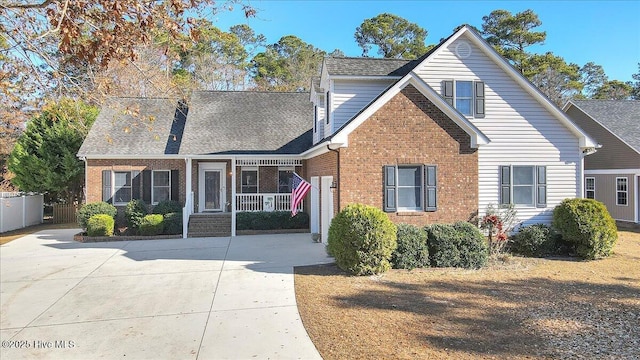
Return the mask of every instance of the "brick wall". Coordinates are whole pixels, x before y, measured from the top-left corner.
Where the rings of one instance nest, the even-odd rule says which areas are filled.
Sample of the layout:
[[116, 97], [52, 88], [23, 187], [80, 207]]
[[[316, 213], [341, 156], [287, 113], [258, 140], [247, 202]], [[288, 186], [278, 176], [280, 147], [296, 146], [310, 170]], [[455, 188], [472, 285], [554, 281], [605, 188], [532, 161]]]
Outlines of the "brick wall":
[[119, 160], [113, 159], [87, 159], [87, 166], [86, 203], [89, 203], [102, 201], [102, 170], [121, 171], [132, 171], [137, 170], [142, 172], [144, 170], [178, 170], [180, 185], [179, 199], [183, 204], [186, 198], [185, 193], [186, 174], [185, 176], [185, 161], [177, 159], [123, 159]]
[[[470, 148], [470, 137], [416, 89], [409, 85], [349, 135], [349, 147], [340, 149], [340, 207], [353, 203], [362, 203], [383, 208], [383, 165], [418, 164], [434, 164], [438, 166], [438, 210], [434, 212], [421, 212], [389, 213], [391, 220], [397, 223], [411, 223], [417, 225], [440, 222], [451, 222], [459, 220], [467, 220], [477, 211], [478, 201], [478, 169], [477, 150]], [[328, 166], [325, 162], [310, 163], [309, 168]]]

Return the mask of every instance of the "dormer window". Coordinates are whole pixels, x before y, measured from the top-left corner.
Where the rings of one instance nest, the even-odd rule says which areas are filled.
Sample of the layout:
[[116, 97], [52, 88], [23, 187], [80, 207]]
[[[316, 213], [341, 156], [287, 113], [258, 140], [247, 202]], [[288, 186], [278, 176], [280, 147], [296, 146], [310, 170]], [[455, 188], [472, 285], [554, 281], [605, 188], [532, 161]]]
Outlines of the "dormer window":
[[477, 118], [483, 118], [485, 115], [485, 99], [484, 82], [478, 81], [444, 80], [442, 86], [442, 95], [446, 101], [464, 115]]

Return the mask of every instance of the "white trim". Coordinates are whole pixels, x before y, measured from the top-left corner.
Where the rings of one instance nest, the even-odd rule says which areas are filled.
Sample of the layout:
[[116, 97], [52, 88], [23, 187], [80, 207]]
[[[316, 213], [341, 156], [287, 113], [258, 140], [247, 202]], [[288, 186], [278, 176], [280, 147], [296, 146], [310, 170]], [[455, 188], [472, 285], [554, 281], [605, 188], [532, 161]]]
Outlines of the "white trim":
[[428, 99], [465, 131], [471, 138], [471, 147], [476, 148], [480, 145], [488, 144], [491, 140], [485, 135], [462, 114], [450, 105], [416, 74], [412, 71], [388, 89], [378, 98], [374, 102], [369, 104], [363, 111], [335, 133], [332, 137], [332, 142], [343, 144], [344, 147], [348, 142], [348, 135], [352, 132], [409, 84], [417, 89]]
[[[236, 217], [237, 213], [236, 204], [237, 200], [236, 199], [236, 178], [237, 174], [236, 169], [237, 165], [235, 156], [231, 160], [231, 184], [232, 182], [231, 191], [231, 238], [236, 236], [236, 226], [237, 221]], [[224, 177], [226, 178], [226, 174]]]
[[[151, 177], [151, 185], [150, 183], [151, 191], [151, 203], [152, 205], [156, 205], [160, 202], [154, 200], [154, 193], [155, 195], [154, 188], [155, 190], [154, 177], [156, 172], [167, 172], [168, 174], [168, 178], [169, 182], [168, 187], [169, 191], [169, 196], [167, 200], [171, 200], [172, 196], [171, 195], [171, 170], [165, 170], [162, 169], [158, 170], [152, 170]], [[168, 186], [160, 186], [158, 186], [164, 188]]]
[[[616, 206], [621, 206], [628, 207], [629, 205], [629, 181], [628, 177], [625, 176], [615, 177], [615, 194]], [[626, 204], [619, 204], [618, 201], [618, 193], [625, 193], [626, 195]], [[626, 190], [618, 190], [618, 180], [620, 179], [624, 179], [625, 181], [625, 186]]]
[[244, 159], [237, 160], [237, 166], [255, 166], [253, 167], [262, 166], [292, 166], [290, 167], [298, 166], [302, 166], [302, 159], [294, 159]]
[[[243, 190], [244, 185], [245, 186], [250, 186], [244, 184], [243, 173], [246, 171], [255, 171], [256, 173], [256, 190], [255, 194], [260, 193], [259, 188], [260, 190], [259, 184], [260, 180], [259, 179], [259, 167], [257, 166], [241, 166], [241, 173], [240, 192], [241, 194], [245, 194]], [[248, 194], [253, 194], [251, 193], [245, 193]]]
[[594, 148], [598, 145], [592, 138], [583, 131], [562, 111], [556, 106], [530, 82], [489, 45], [476, 32], [471, 30], [465, 25], [453, 35], [448, 40], [441, 44], [419, 64], [415, 66], [412, 72], [427, 65], [441, 50], [446, 48], [464, 34], [475, 45], [482, 51], [507, 74], [512, 78], [526, 91], [556, 118], [579, 139], [579, 145], [581, 149], [590, 148]]
[[628, 148], [637, 153], [640, 154], [640, 150], [638, 150], [629, 144], [623, 139], [619, 137], [616, 133], [613, 132], [603, 124], [596, 119], [592, 117], [592, 116], [570, 100], [565, 105], [563, 108], [563, 111], [567, 111], [570, 106], [574, 106], [576, 108], [588, 117], [593, 121], [599, 125], [608, 132], [628, 147]]
[[584, 173], [586, 175], [619, 175], [617, 174], [624, 175], [640, 175], [640, 168], [638, 169], [613, 169], [591, 170], [585, 170]]
[[[198, 208], [199, 212], [211, 211], [218, 212], [224, 212], [225, 208], [226, 200], [226, 163], [214, 163], [206, 162], [204, 163], [199, 163], [198, 166], [198, 191]], [[220, 209], [213, 209], [205, 210], [205, 191], [204, 187], [205, 183], [204, 179], [205, 171], [209, 170], [219, 170], [221, 179], [220, 180]]]
[[[593, 177], [588, 176], [584, 177], [584, 192], [583, 196], [584, 198], [588, 198], [587, 195], [587, 191], [592, 191], [594, 196], [593, 197], [592, 199], [595, 199], [596, 187], [596, 178], [594, 177]], [[591, 180], [589, 179], [593, 180], [593, 189], [587, 189], [587, 180]]]
[[635, 221], [636, 223], [640, 223], [640, 194], [638, 193], [640, 186], [640, 175], [636, 176], [634, 176], [634, 191], [635, 199], [633, 199], [633, 203], [635, 203], [635, 211], [634, 209]]
[[[329, 151], [327, 147], [333, 143], [329, 141], [324, 141], [324, 142], [316, 144], [316, 145], [302, 153], [301, 157], [306, 160], [323, 154]], [[343, 144], [337, 144], [336, 148], [341, 146]]]

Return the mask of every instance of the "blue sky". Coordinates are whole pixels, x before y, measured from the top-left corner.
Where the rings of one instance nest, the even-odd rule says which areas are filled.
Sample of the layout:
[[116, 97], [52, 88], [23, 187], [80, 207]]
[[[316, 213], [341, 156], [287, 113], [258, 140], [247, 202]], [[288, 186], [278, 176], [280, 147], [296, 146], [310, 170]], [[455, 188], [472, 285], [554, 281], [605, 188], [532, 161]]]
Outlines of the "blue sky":
[[497, 9], [504, 9], [515, 13], [531, 8], [542, 20], [542, 26], [537, 29], [547, 31], [547, 38], [544, 45], [533, 47], [529, 51], [541, 53], [549, 51], [581, 66], [590, 61], [603, 66], [608, 78], [626, 81], [631, 80], [631, 75], [637, 73], [640, 60], [640, 0], [618, 1], [420, 1], [412, 1], [290, 0], [286, 1], [264, 0], [253, 0], [248, 3], [258, 10], [256, 18], [245, 19], [241, 11], [221, 12], [214, 20], [216, 25], [225, 31], [234, 24], [247, 23], [257, 32], [265, 35], [268, 43], [275, 43], [284, 35], [295, 35], [315, 46], [329, 52], [337, 48], [341, 50], [348, 56], [361, 56], [361, 51], [353, 37], [356, 28], [365, 19], [387, 12], [400, 16], [428, 30], [427, 44], [438, 43], [440, 39], [448, 36], [457, 25], [467, 23], [480, 28], [483, 16]]

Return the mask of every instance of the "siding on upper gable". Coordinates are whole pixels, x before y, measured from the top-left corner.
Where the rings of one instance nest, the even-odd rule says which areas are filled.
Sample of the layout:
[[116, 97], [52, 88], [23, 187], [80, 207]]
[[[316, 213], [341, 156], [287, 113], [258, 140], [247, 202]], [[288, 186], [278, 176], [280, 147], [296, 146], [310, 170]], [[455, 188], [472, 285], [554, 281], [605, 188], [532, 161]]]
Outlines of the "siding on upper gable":
[[331, 127], [329, 130], [331, 134], [335, 132], [392, 84], [394, 80], [334, 80], [333, 85], [333, 91], [331, 100], [332, 104], [332, 118], [330, 123]]
[[[551, 222], [553, 208], [564, 199], [580, 196], [581, 180], [580, 175], [581, 157], [578, 138], [550, 113], [511, 77], [470, 41], [462, 36], [447, 47], [441, 48], [427, 64], [414, 71], [437, 92], [441, 93], [441, 84], [443, 80], [476, 80], [485, 82], [485, 101], [486, 117], [476, 119], [469, 115], [468, 119], [491, 140], [490, 144], [479, 147], [479, 210], [482, 215], [488, 204], [497, 204], [499, 200], [499, 166], [504, 165], [547, 165], [547, 208], [517, 207], [519, 220], [528, 223], [542, 222], [547, 223]], [[461, 41], [466, 41], [471, 47], [471, 55], [466, 58], [459, 58], [455, 53], [455, 47]]]
[[315, 103], [317, 107], [316, 111], [317, 111], [315, 119], [316, 123], [316, 130], [313, 135], [313, 143], [314, 145], [319, 141], [324, 138], [325, 120], [325, 109], [324, 96], [319, 94]]
[[585, 157], [585, 170], [606, 169], [636, 169], [640, 168], [640, 154], [632, 149], [625, 143], [587, 115], [581, 110], [573, 105], [571, 105], [566, 112], [575, 123], [594, 138], [594, 140], [604, 146], [594, 153]]

